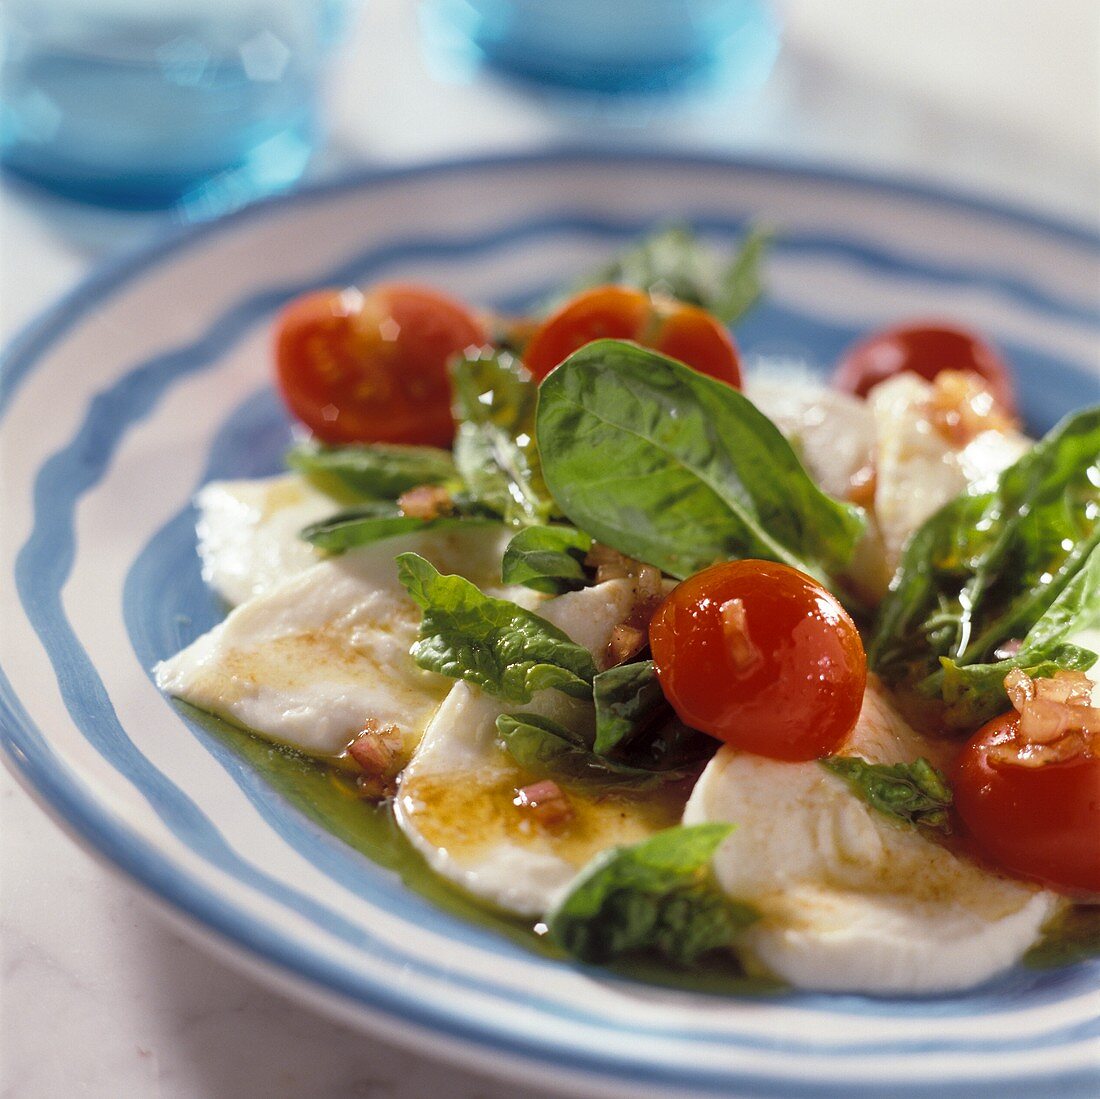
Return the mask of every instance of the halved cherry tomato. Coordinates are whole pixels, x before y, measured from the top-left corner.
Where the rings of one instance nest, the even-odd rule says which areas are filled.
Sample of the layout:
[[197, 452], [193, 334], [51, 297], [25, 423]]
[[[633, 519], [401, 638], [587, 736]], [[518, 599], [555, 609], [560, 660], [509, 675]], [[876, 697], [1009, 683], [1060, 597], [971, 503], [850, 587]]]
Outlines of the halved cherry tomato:
[[454, 434], [447, 364], [452, 355], [487, 342], [485, 327], [463, 305], [431, 289], [414, 285], [390, 284], [375, 286], [364, 294], [354, 289], [310, 293], [290, 303], [278, 319], [275, 334], [275, 355], [278, 381], [288, 408], [321, 439], [328, 443], [379, 442], [449, 446]]
[[648, 629], [651, 648], [661, 689], [683, 722], [743, 750], [780, 760], [810, 760], [834, 753], [850, 735], [860, 713], [867, 676], [865, 655], [857, 628], [835, 597], [810, 577], [788, 566], [756, 559], [717, 564], [681, 583], [658, 608]]
[[740, 387], [741, 377], [738, 352], [727, 329], [715, 318], [700, 308], [667, 297], [655, 296], [627, 287], [611, 285], [585, 291], [575, 297], [542, 324], [528, 343], [523, 356], [525, 364], [535, 378], [540, 381], [573, 352], [596, 339], [607, 338], [631, 340], [684, 363], [701, 372], [735, 387]]
[[[1004, 760], [1004, 748], [1025, 747], [1018, 739], [1020, 714], [1012, 710], [983, 726], [964, 747], [955, 763], [954, 790], [956, 808], [979, 850], [1002, 868], [1062, 890], [1100, 895], [1100, 758], [1087, 752], [1069, 759], [1032, 766]], [[996, 758], [989, 758], [993, 748], [1000, 748]]]
[[956, 326], [917, 322], [894, 327], [874, 333], [857, 343], [844, 354], [832, 381], [837, 388], [864, 397], [877, 385], [902, 372], [913, 372], [930, 382], [942, 370], [975, 372], [986, 381], [993, 397], [1005, 412], [1015, 416], [1016, 402], [1012, 380], [1008, 367], [995, 349], [976, 335]]

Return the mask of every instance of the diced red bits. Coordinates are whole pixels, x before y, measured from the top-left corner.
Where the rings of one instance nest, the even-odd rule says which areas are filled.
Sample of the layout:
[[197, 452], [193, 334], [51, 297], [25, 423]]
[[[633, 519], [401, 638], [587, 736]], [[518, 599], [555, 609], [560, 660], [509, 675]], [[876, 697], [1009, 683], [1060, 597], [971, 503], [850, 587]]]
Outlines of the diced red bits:
[[606, 654], [606, 662], [610, 667], [623, 663], [632, 659], [645, 648], [648, 643], [647, 631], [643, 628], [623, 623], [613, 629], [609, 639]]
[[748, 620], [744, 602], [739, 598], [732, 598], [723, 602], [718, 609], [729, 656], [738, 672], [746, 672], [761, 660], [761, 654], [749, 635]]
[[604, 668], [612, 667], [632, 659], [648, 645], [648, 625], [663, 596], [661, 571], [652, 566], [628, 557], [605, 545], [594, 541], [585, 560], [586, 567], [595, 568], [597, 584], [617, 579], [630, 579], [633, 583], [633, 600], [624, 620], [613, 629], [601, 663]]
[[979, 375], [970, 371], [941, 370], [932, 381], [933, 388], [929, 403], [929, 416], [934, 427], [951, 446], [961, 449], [978, 435], [987, 430], [1008, 431], [1014, 427], [1014, 420], [998, 402], [990, 384]]
[[988, 758], [1002, 765], [1034, 767], [1065, 761], [1086, 755], [1100, 755], [1100, 710], [1091, 706], [1092, 683], [1082, 672], [1061, 671], [1049, 678], [1033, 679], [1017, 667], [1005, 679], [1005, 689], [1019, 717], [1014, 737], [1001, 739], [988, 749]]
[[556, 827], [568, 822], [573, 816], [573, 811], [567, 796], [554, 780], [543, 780], [517, 790], [513, 803], [518, 808], [544, 827]]
[[873, 506], [877, 487], [877, 472], [874, 466], [870, 464], [865, 464], [855, 471], [849, 478], [848, 487], [845, 497], [848, 501], [862, 507], [869, 509]]
[[363, 729], [347, 748], [348, 755], [362, 771], [356, 782], [364, 796], [379, 798], [389, 796], [393, 791], [398, 770], [403, 739], [400, 729], [392, 723], [382, 724], [374, 719], [368, 719]]
[[420, 485], [406, 491], [397, 500], [398, 507], [404, 516], [427, 520], [443, 517], [454, 513], [454, 502], [450, 494], [445, 488], [435, 485]]

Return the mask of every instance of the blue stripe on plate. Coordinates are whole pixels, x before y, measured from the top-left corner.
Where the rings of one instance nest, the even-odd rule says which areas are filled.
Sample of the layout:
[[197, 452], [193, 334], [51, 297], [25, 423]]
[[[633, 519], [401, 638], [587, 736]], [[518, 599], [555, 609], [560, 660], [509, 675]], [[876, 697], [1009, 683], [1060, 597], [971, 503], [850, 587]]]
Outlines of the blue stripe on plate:
[[[589, 147], [564, 146], [540, 152], [459, 159], [405, 168], [360, 169], [288, 194], [271, 196], [205, 224], [176, 228], [132, 254], [110, 260], [23, 329], [7, 345], [0, 359], [0, 419], [33, 363], [110, 294], [163, 261], [173, 259], [204, 240], [256, 219], [278, 215], [286, 209], [312, 205], [361, 189], [482, 172], [505, 172], [518, 168], [546, 166], [552, 168], [614, 166], [635, 166], [649, 170], [675, 171], [690, 170], [733, 173], [786, 182], [793, 179], [847, 191], [857, 187], [882, 197], [914, 200], [933, 208], [970, 212], [984, 219], [1001, 222], [1010, 228], [1032, 230], [1076, 247], [1100, 248], [1100, 234], [1093, 228], [1074, 224], [1001, 201], [993, 201], [968, 193], [878, 173], [822, 168], [794, 160], [746, 156], [735, 159], [705, 154], [663, 153], [645, 149], [599, 150]], [[670, 207], [670, 215], [683, 221], [683, 210]], [[1069, 312], [1081, 308], [1073, 302], [1060, 303]], [[1039, 298], [1055, 297], [1035, 291]], [[1004, 278], [993, 270], [990, 277]]]
[[[201, 916], [199, 909], [205, 911], [211, 923], [239, 941], [246, 942], [262, 954], [284, 964], [299, 961], [300, 947], [283, 939], [268, 929], [240, 926], [240, 916], [213, 895], [193, 896], [193, 883], [182, 882], [173, 868], [162, 864], [163, 859], [137, 837], [128, 836], [124, 845], [119, 840], [124, 831], [84, 795], [67, 784], [60, 786], [45, 777], [44, 772], [56, 773], [57, 762], [12, 695], [6, 680], [2, 684], [5, 708], [17, 732], [10, 734], [11, 744], [26, 772], [68, 819], [76, 823], [99, 824], [90, 831], [99, 846], [126, 855], [124, 864], [136, 876], [185, 909]], [[97, 470], [90, 470], [74, 481], [67, 481], [65, 466], [60, 453], [48, 462], [39, 475], [39, 490], [60, 488], [76, 492], [67, 503], [73, 505], [77, 497], [97, 482], [106, 470], [108, 456], [122, 435], [114, 416], [131, 414], [135, 420], [146, 414], [170, 383], [189, 371], [187, 359], [194, 363], [195, 354], [210, 356], [209, 363], [218, 352], [219, 341], [238, 339], [256, 317], [272, 310], [286, 297], [308, 286], [274, 288], [251, 297], [223, 315], [208, 337], [193, 347], [162, 355], [134, 371], [117, 388], [125, 388], [124, 400], [116, 394], [121, 403], [113, 403], [111, 395], [106, 395], [94, 405], [77, 441], [104, 445], [104, 464]], [[36, 608], [40, 632], [60, 629], [66, 643], [53, 647], [58, 675], [75, 720], [88, 720], [97, 735], [106, 735], [108, 744], [123, 731], [110, 727], [111, 714], [105, 726], [96, 727], [95, 715], [85, 710], [84, 698], [96, 699], [95, 706], [110, 705], [101, 686], [95, 691], [96, 676], [87, 658], [69, 651], [76, 642], [67, 632], [59, 601], [54, 596], [40, 602], [42, 591], [57, 592], [71, 566], [72, 546], [54, 567], [36, 575], [32, 549], [41, 546], [34, 534], [20, 558], [21, 592], [29, 609]], [[313, 958], [290, 967], [363, 1000], [427, 1025], [445, 1030], [453, 1024], [437, 1019], [420, 1005], [399, 1005], [395, 1000], [381, 1001], [376, 992], [365, 996], [363, 988], [346, 989], [346, 980], [335, 981], [321, 970], [329, 968], [322, 958]], [[9, 362], [9, 371], [4, 377], [5, 387], [0, 399], [7, 400], [21, 377], [26, 375], [60, 332], [48, 337], [41, 328], [30, 332]], [[85, 287], [86, 298], [81, 301], [79, 291], [72, 301], [79, 313], [141, 271], [141, 263], [103, 277], [103, 285]], [[546, 1056], [548, 1050], [542, 1046], [534, 1048], [479, 1031], [476, 1026], [462, 1024], [459, 1030], [449, 1028], [447, 1032], [528, 1055]], [[623, 1065], [611, 1058], [595, 1059], [599, 1065], [582, 1065], [626, 1080]], [[763, 1094], [781, 1094], [789, 1090], [789, 1083], [776, 1085], [782, 1089], [774, 1092], [770, 1081], [736, 1076]], [[59, 524], [46, 523], [44, 530], [71, 537], [71, 523], [63, 518]], [[723, 1074], [709, 1074], [707, 1088], [727, 1086], [733, 1077]], [[575, 1050], [555, 1051], [554, 1056], [582, 1067]], [[362, 274], [335, 272], [322, 281], [352, 281]], [[195, 823], [188, 814], [197, 807], [185, 805], [177, 824], [193, 827]], [[148, 255], [149, 264], [172, 252], [170, 244]], [[630, 1078], [652, 1081], [657, 1078], [649, 1066]], [[1062, 1083], [1073, 1088], [1084, 1079], [1080, 1074], [1069, 1074]], [[669, 1070], [668, 1082], [684, 1081], [683, 1069]], [[852, 1093], [851, 1085], [838, 1090], [830, 1088], [819, 1094]], [[620, 233], [631, 233], [637, 226], [619, 226]], [[152, 777], [155, 785], [166, 780], [157, 771]], [[1067, 236], [1080, 242], [1081, 237], [1070, 229]], [[40, 494], [38, 503], [44, 507], [48, 501]], [[1011, 1094], [1001, 1086], [995, 1094]], [[85, 693], [91, 675], [92, 693]], [[138, 766], [150, 766], [142, 757]], [[824, 1000], [828, 1004], [836, 1006], [836, 1000]], [[936, 1043], [929, 1050], [944, 1048]], [[942, 1095], [942, 1082], [935, 1087]], [[695, 1084], [705, 1086], [702, 1077]], [[437, 249], [424, 254], [438, 255]], [[1055, 1083], [1044, 1075], [1044, 1082]], [[217, 329], [217, 340], [211, 339]], [[1068, 1040], [1071, 1034], [1059, 1036]]]

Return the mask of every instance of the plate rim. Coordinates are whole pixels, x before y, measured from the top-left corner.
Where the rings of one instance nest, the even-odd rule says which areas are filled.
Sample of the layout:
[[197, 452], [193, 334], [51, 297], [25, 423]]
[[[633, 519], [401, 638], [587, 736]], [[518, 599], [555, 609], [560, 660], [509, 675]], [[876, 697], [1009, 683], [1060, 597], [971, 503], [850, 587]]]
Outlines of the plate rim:
[[[706, 153], [625, 149], [608, 152], [566, 145], [533, 153], [522, 152], [435, 160], [410, 166], [357, 169], [244, 207], [206, 222], [169, 228], [141, 246], [100, 265], [15, 332], [0, 354], [0, 423], [4, 422], [13, 397], [41, 359], [97, 306], [162, 261], [177, 257], [191, 246], [251, 220], [279, 214], [296, 207], [403, 180], [420, 180], [463, 172], [578, 163], [595, 167], [643, 164], [664, 169], [703, 168], [774, 175], [872, 191], [997, 218], [1100, 252], [1100, 230], [973, 193], [881, 173], [812, 165], [781, 157], [735, 157]], [[87, 790], [71, 782], [71, 772], [23, 707], [0, 667], [0, 748], [6, 763], [34, 799], [69, 834], [201, 932], [214, 935], [221, 946], [270, 971], [273, 978], [305, 986], [321, 995], [416, 1029], [442, 1033], [451, 1044], [459, 1042], [484, 1059], [503, 1054], [545, 1066], [553, 1043], [531, 1044], [474, 1023], [460, 1029], [434, 1016], [430, 1005], [422, 1004], [420, 1016], [381, 996], [369, 998], [333, 981], [329, 972], [247, 935], [240, 912], [212, 889], [193, 882], [188, 872], [151, 848], [140, 833], [115, 816]], [[569, 1075], [590, 1074], [606, 1083], [630, 1081], [629, 1067], [607, 1059], [598, 1064], [572, 1062]], [[742, 1072], [740, 1082], [757, 1087], [767, 1083]]]

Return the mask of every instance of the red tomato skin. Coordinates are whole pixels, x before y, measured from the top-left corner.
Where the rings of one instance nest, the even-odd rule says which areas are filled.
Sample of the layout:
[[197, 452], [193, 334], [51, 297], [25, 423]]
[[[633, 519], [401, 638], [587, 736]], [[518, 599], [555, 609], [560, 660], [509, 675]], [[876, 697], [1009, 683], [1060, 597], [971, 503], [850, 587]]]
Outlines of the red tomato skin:
[[1003, 411], [1015, 416], [1017, 407], [1010, 370], [996, 350], [979, 336], [960, 327], [938, 322], [911, 322], [873, 333], [848, 349], [843, 356], [833, 379], [834, 387], [864, 398], [877, 385], [905, 371], [912, 372], [931, 382], [941, 370], [971, 371], [984, 378], [994, 398]]
[[649, 310], [648, 297], [637, 291], [617, 286], [605, 286], [583, 292], [569, 301], [539, 327], [526, 346], [523, 358], [524, 363], [535, 379], [540, 381], [573, 352], [588, 343], [601, 338], [635, 340], [645, 324]]
[[592, 341], [603, 338], [629, 340], [659, 352], [736, 388], [740, 388], [741, 378], [739, 354], [730, 334], [722, 324], [703, 310], [671, 298], [654, 297], [631, 287], [612, 285], [585, 290], [569, 301], [538, 328], [524, 350], [524, 364], [539, 382], [571, 354]]
[[727, 329], [704, 311], [695, 307], [678, 304], [677, 308], [664, 311], [653, 346], [656, 350], [736, 389], [740, 389], [742, 382], [739, 353]]
[[993, 719], [969, 740], [955, 761], [953, 783], [956, 810], [979, 852], [1005, 870], [1063, 892], [1091, 897], [1100, 896], [1100, 758], [1086, 754], [1068, 760], [1030, 768], [988, 759], [990, 746], [1014, 739], [1020, 718], [1014, 711]]
[[[861, 711], [866, 679], [866, 659], [858, 630], [839, 602], [813, 579], [788, 566], [765, 561], [745, 560], [715, 565], [681, 583], [657, 609], [648, 632], [660, 687], [683, 722], [738, 748], [774, 759], [793, 761], [811, 760], [835, 753], [850, 735]], [[749, 646], [747, 655], [735, 636], [732, 647], [722, 608], [735, 598], [741, 600]]]
[[355, 290], [313, 292], [291, 302], [278, 318], [275, 329], [276, 378], [288, 409], [326, 443], [401, 443], [449, 447], [454, 433], [447, 362], [453, 355], [484, 344], [488, 337], [483, 324], [458, 302], [429, 288], [407, 284], [380, 284], [363, 293]]

